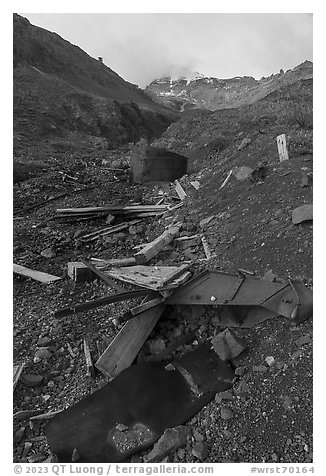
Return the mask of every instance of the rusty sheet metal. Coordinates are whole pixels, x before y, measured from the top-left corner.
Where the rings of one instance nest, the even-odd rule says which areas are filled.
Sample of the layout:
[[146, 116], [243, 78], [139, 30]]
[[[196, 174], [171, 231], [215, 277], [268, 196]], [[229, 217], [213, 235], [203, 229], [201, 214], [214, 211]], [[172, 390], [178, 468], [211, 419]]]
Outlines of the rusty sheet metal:
[[266, 280], [250, 277], [239, 277], [238, 275], [214, 270], [204, 272], [179, 288], [167, 299], [166, 304], [230, 306], [234, 310], [232, 314], [225, 312], [220, 314], [221, 322], [228, 323], [223, 325], [249, 327], [270, 317], [281, 315], [294, 320], [296, 322], [301, 322], [312, 315], [313, 302], [312, 291], [304, 286], [291, 281], [287, 284], [271, 282]]
[[234, 372], [229, 363], [223, 362], [211, 348], [210, 343], [206, 342], [195, 350], [184, 355], [172, 363], [175, 367], [171, 370], [165, 370], [165, 364], [156, 362], [146, 362], [129, 367], [102, 388], [54, 417], [49, 424], [46, 430], [47, 439], [52, 452], [58, 457], [59, 462], [71, 462], [72, 453], [79, 454], [78, 463], [95, 462], [99, 463], [123, 461], [128, 457], [152, 445], [163, 433], [165, 429], [181, 425], [187, 421], [212, 399], [216, 392], [223, 391], [231, 387]]

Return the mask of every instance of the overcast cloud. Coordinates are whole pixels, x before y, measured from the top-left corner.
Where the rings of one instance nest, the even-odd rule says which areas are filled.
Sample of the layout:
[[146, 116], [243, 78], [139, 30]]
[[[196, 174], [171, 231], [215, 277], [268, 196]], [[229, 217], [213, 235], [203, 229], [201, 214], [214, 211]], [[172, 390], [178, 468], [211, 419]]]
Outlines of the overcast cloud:
[[247, 75], [259, 78], [278, 72], [281, 68], [285, 70], [292, 68], [307, 59], [312, 61], [312, 15], [303, 13], [279, 13], [275, 14], [263, 13], [235, 14], [217, 13], [170, 13], [126, 13], [122, 14], [106, 13], [20, 13], [33, 24], [57, 33], [65, 39], [78, 46], [95, 58], [102, 56], [105, 64], [115, 71], [126, 80], [144, 87], [156, 78], [176, 73], [177, 68], [185, 68], [191, 71], [197, 71], [207, 76], [222, 78]]

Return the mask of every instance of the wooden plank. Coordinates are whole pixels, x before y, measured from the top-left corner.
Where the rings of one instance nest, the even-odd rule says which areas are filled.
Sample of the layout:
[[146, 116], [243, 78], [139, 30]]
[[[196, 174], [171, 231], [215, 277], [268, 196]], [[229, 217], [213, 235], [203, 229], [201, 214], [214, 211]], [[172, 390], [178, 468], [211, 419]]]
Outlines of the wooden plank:
[[98, 360], [95, 365], [102, 373], [112, 379], [123, 370], [131, 365], [140, 350], [154, 327], [162, 314], [165, 308], [164, 304], [159, 304], [158, 306], [144, 311], [132, 319], [127, 321], [108, 347]]
[[119, 258], [115, 259], [107, 260], [92, 258], [91, 259], [91, 263], [95, 265], [98, 269], [103, 270], [107, 268], [114, 267], [123, 267], [136, 265], [136, 260], [133, 256], [129, 258]]
[[277, 142], [279, 157], [280, 162], [282, 162], [289, 159], [286, 142], [286, 138], [285, 134], [280, 134], [282, 135], [277, 136]]
[[183, 188], [177, 179], [174, 183], [175, 185], [175, 189], [178, 195], [181, 200], [184, 200], [187, 195]]
[[[166, 284], [175, 279], [181, 272], [183, 273], [190, 265], [184, 265], [181, 267], [148, 266], [139, 265], [137, 266], [118, 268], [112, 268], [105, 271], [104, 273], [112, 278], [114, 278], [125, 282], [156, 291], [165, 288]], [[171, 282], [171, 287], [173, 287]]]
[[24, 266], [13, 263], [13, 272], [20, 275], [28, 277], [47, 284], [61, 279], [61, 277], [54, 276], [47, 273], [34, 270], [31, 269]]
[[171, 226], [158, 237], [154, 240], [146, 245], [142, 250], [135, 254], [136, 261], [138, 264], [142, 264], [146, 263], [162, 250], [164, 249], [166, 245], [170, 243], [178, 234], [181, 227], [181, 223]]

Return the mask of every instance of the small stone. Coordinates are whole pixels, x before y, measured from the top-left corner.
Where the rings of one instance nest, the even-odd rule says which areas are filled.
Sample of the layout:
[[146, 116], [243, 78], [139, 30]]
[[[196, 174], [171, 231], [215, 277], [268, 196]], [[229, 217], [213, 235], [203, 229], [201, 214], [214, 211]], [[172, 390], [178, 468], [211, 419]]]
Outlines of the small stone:
[[41, 384], [43, 380], [43, 376], [39, 375], [29, 374], [22, 374], [21, 376], [21, 380], [25, 385], [29, 387], [33, 387], [37, 386]]
[[282, 361], [277, 361], [276, 363], [276, 367], [279, 371], [280, 370], [284, 367], [284, 362]]
[[275, 364], [275, 360], [273, 356], [267, 356], [265, 359], [265, 361], [268, 365], [270, 367], [274, 365]]
[[220, 394], [216, 394], [215, 398], [215, 402], [218, 404], [221, 404], [223, 399]]
[[194, 430], [193, 434], [196, 441], [201, 442], [204, 440], [204, 436], [199, 432], [196, 430]]
[[120, 423], [116, 425], [116, 429], [119, 431], [126, 431], [130, 428], [122, 423]]
[[180, 447], [177, 451], [178, 458], [179, 457], [182, 461], [185, 458], [186, 454], [186, 453], [185, 449], [181, 448]]
[[233, 398], [233, 396], [231, 392], [227, 391], [222, 391], [224, 392], [220, 392], [220, 396], [221, 396], [223, 400], [232, 400]]
[[286, 396], [285, 395], [284, 400], [282, 405], [285, 411], [287, 411], [291, 410], [292, 407], [291, 402], [292, 404], [291, 399], [291, 397], [290, 396]]
[[221, 418], [224, 420], [228, 420], [233, 418], [233, 413], [230, 409], [226, 407], [222, 407], [221, 410]]
[[232, 433], [228, 430], [227, 429], [223, 430], [223, 432], [224, 436], [228, 439], [232, 437]]
[[274, 462], [277, 462], [278, 460], [278, 455], [276, 453], [272, 453], [271, 458]]
[[106, 224], [111, 225], [115, 222], [115, 216], [110, 214], [109, 214], [106, 219]]
[[161, 437], [155, 444], [153, 448], [150, 452], [145, 458], [145, 462], [148, 463], [160, 462], [164, 457], [170, 454], [180, 447], [185, 446], [187, 442], [187, 437], [190, 431], [189, 427], [183, 426], [179, 426], [174, 428], [167, 428], [164, 433]]
[[246, 381], [242, 380], [239, 385], [237, 389], [234, 389], [234, 390], [237, 395], [240, 395], [251, 392], [248, 384]]
[[42, 398], [45, 402], [49, 400], [51, 397], [51, 395], [45, 394], [47, 395], [43, 395]]
[[303, 350], [301, 349], [300, 349], [296, 351], [291, 355], [291, 360], [296, 360], [303, 354]]
[[195, 456], [197, 459], [202, 460], [206, 458], [208, 454], [208, 450], [206, 445], [204, 443], [200, 442], [194, 445], [191, 452], [193, 456]]
[[273, 282], [275, 281], [277, 277], [273, 272], [272, 270], [267, 270], [269, 271], [266, 271], [262, 279], [267, 280]]
[[78, 450], [75, 447], [72, 453], [71, 460], [72, 462], [76, 462], [79, 461], [80, 457]]
[[46, 258], [52, 258], [56, 256], [56, 255], [55, 251], [50, 248], [46, 248], [48, 249], [44, 249], [41, 253], [42, 256]]
[[241, 150], [251, 143], [252, 140], [248, 138], [244, 138], [238, 147], [238, 150]]
[[298, 224], [303, 222], [305, 221], [309, 221], [313, 220], [313, 205], [311, 204], [305, 204], [293, 210], [292, 215], [292, 221], [294, 224]]
[[34, 363], [37, 363], [43, 360], [46, 360], [50, 358], [52, 354], [47, 347], [39, 347], [36, 351], [34, 357]]
[[310, 335], [308, 333], [307, 335], [303, 336], [298, 339], [297, 338], [296, 345], [299, 347], [303, 346], [303, 345], [311, 343], [312, 340]]
[[235, 370], [235, 375], [237, 376], [241, 376], [245, 375], [247, 368], [244, 366], [240, 366], [242, 367], [237, 367]]
[[258, 366], [253, 366], [252, 369], [254, 372], [265, 372], [267, 370], [266, 366], [262, 365], [256, 365]]
[[160, 337], [155, 340], [154, 340], [147, 342], [147, 345], [149, 350], [151, 354], [156, 354], [164, 350], [166, 347], [165, 340]]
[[236, 357], [241, 354], [246, 347], [242, 340], [238, 338], [232, 333], [227, 328], [226, 330], [218, 334], [211, 339], [213, 349], [217, 354], [223, 361], [232, 359]]
[[49, 388], [53, 388], [55, 385], [54, 381], [52, 380], [48, 382], [47, 387]]
[[14, 443], [19, 443], [22, 439], [25, 433], [25, 427], [21, 427], [15, 432], [14, 437]]
[[40, 347], [47, 347], [50, 343], [51, 345], [52, 340], [51, 338], [44, 336], [46, 337], [40, 337], [37, 342], [37, 346]]

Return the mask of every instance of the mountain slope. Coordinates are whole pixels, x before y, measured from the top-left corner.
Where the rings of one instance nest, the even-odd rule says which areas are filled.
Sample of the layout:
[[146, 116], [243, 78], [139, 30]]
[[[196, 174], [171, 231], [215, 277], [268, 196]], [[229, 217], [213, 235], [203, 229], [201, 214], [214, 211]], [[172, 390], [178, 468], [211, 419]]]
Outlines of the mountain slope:
[[104, 138], [108, 147], [145, 137], [153, 138], [159, 136], [178, 115], [152, 100], [136, 86], [123, 80], [120, 76], [99, 61], [92, 58], [76, 46], [72, 45], [56, 34], [34, 26], [26, 19], [14, 13], [14, 133], [16, 139], [43, 139], [51, 137], [66, 136], [72, 133]]
[[301, 79], [311, 79], [313, 76], [313, 66], [310, 61], [306, 61], [298, 66], [285, 72], [281, 71], [268, 77], [264, 77], [259, 80], [246, 76], [227, 79], [220, 79], [212, 77], [208, 78], [198, 73], [192, 77], [182, 77], [173, 80], [169, 77], [158, 79], [152, 82], [145, 90], [152, 98], [165, 105], [181, 111], [185, 110], [202, 108], [212, 110], [238, 107], [242, 105], [250, 104], [264, 97], [271, 92], [289, 84], [292, 84]]

